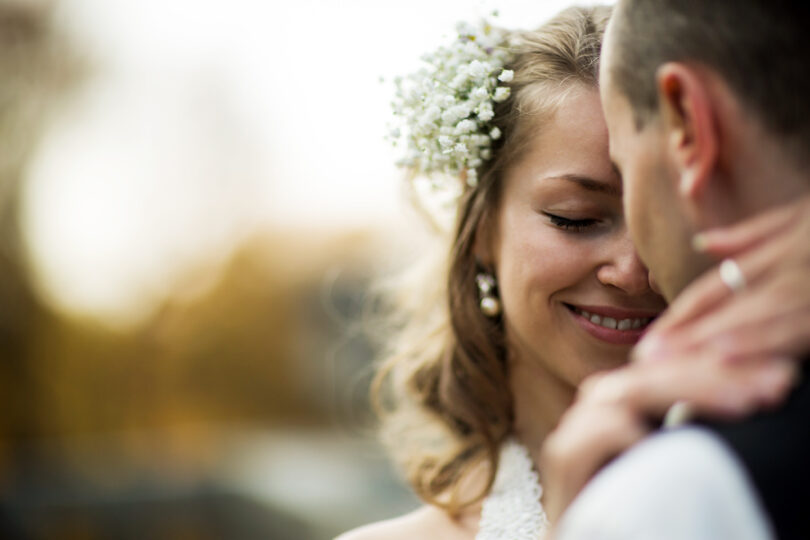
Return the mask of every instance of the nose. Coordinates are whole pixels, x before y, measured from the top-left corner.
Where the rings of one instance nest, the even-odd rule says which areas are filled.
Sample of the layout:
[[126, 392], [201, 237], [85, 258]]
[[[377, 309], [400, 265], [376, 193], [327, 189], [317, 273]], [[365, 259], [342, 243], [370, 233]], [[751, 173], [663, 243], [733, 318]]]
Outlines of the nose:
[[649, 271], [640, 259], [629, 237], [626, 235], [612, 244], [607, 259], [597, 270], [597, 278], [604, 285], [615, 287], [630, 295], [639, 295], [650, 291]]

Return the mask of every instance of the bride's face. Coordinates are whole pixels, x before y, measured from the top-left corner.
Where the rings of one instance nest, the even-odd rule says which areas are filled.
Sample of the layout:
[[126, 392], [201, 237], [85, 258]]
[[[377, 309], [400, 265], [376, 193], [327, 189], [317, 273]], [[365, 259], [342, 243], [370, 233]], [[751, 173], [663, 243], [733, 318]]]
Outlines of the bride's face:
[[597, 89], [575, 88], [562, 103], [553, 118], [545, 122], [522, 159], [506, 173], [494, 228], [491, 232], [488, 252], [497, 275], [509, 348], [515, 361], [531, 362], [572, 385], [577, 385], [587, 375], [597, 370], [616, 366], [626, 361], [629, 350], [639, 339], [648, 321], [665, 307], [664, 300], [650, 289], [647, 270], [640, 261], [629, 237], [622, 211], [621, 180], [611, 164], [608, 153], [608, 135]]

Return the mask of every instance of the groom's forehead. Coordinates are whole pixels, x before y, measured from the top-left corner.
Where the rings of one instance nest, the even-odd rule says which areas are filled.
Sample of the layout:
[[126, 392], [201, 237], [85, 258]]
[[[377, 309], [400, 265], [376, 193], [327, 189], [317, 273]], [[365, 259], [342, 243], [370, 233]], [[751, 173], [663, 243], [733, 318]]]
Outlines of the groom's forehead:
[[[621, 131], [618, 124], [628, 121], [632, 118], [632, 110], [628, 100], [621, 93], [608, 73], [600, 74], [600, 85], [599, 92], [606, 123], [608, 127], [609, 135], [609, 145], [612, 152], [618, 131]], [[604, 63], [600, 70], [605, 70]]]
[[611, 115], [615, 114], [615, 110], [608, 110], [615, 108], [615, 94], [616, 90], [611, 72], [611, 66], [614, 59], [613, 48], [614, 50], [613, 27], [613, 21], [608, 23], [603, 39], [600, 58], [599, 77], [599, 87], [600, 95], [608, 122], [610, 122], [609, 114]]
[[615, 29], [615, 22], [616, 18], [614, 14], [607, 24], [604, 32], [600, 52], [600, 68], [599, 70], [600, 80], [609, 73], [609, 64], [613, 59], [613, 51], [615, 39], [614, 37]]

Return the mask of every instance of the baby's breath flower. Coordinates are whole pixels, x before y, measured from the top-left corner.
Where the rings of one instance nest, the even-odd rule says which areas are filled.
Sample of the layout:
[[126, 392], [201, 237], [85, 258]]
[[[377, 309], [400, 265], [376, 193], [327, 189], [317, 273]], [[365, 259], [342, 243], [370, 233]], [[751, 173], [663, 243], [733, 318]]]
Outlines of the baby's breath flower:
[[466, 119], [458, 123], [456, 127], [456, 133], [460, 134], [469, 133], [473, 131], [477, 128], [477, 124], [472, 120]]
[[469, 74], [474, 77], [478, 78], [482, 78], [487, 75], [487, 67], [483, 63], [478, 60], [473, 60], [469, 65]]
[[446, 110], [442, 112], [441, 119], [444, 124], [451, 124], [457, 122], [458, 118], [456, 114], [452, 108]]
[[452, 80], [450, 83], [451, 88], [455, 90], [460, 89], [464, 85], [468, 78], [468, 74], [465, 72], [459, 72]]
[[494, 112], [491, 102], [486, 102], [479, 106], [477, 113], [477, 117], [483, 122], [489, 122], [494, 116]]
[[471, 137], [473, 144], [479, 147], [488, 147], [490, 143], [490, 137], [487, 135], [480, 134], [476, 134]]
[[441, 115], [441, 109], [437, 104], [432, 104], [427, 108], [425, 112], [424, 117], [430, 121], [433, 122], [439, 119]]
[[492, 157], [491, 143], [501, 137], [501, 131], [490, 123], [496, 114], [494, 104], [508, 100], [511, 89], [498, 84], [512, 82], [514, 71], [504, 68], [510, 60], [508, 34], [484, 22], [477, 26], [461, 22], [457, 26], [458, 37], [454, 42], [422, 57], [427, 65], [408, 77], [394, 79], [396, 90], [392, 108], [403, 129], [397, 127], [389, 132], [396, 145], [397, 138], [406, 143], [405, 157], [397, 163], [429, 176], [435, 173], [458, 175], [466, 171], [467, 184], [476, 185], [478, 176], [477, 169]]
[[474, 42], [470, 41], [471, 42], [467, 42], [464, 46], [464, 51], [469, 55], [474, 57], [478, 54], [478, 50], [479, 48]]
[[477, 186], [478, 182], [477, 170], [475, 168], [471, 168], [467, 170], [467, 176], [466, 181], [469, 186], [473, 188]]
[[483, 86], [477, 88], [471, 93], [471, 97], [475, 98], [477, 100], [484, 100], [489, 98], [489, 90]]
[[514, 76], [514, 71], [512, 70], [503, 70], [499, 76], [498, 77], [499, 81], [507, 83], [512, 81]]
[[506, 87], [497, 87], [493, 96], [493, 101], [498, 102], [502, 102], [509, 98], [511, 92], [510, 88]]

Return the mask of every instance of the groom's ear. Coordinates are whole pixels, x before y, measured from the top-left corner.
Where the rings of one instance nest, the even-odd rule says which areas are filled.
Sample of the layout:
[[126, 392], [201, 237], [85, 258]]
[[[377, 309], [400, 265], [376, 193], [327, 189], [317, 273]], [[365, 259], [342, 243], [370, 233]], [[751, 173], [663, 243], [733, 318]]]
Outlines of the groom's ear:
[[710, 95], [704, 81], [695, 69], [682, 63], [672, 62], [663, 65], [657, 70], [656, 77], [659, 105], [659, 111], [670, 161], [675, 166], [678, 176], [678, 189], [682, 197], [694, 202], [707, 187], [718, 161], [718, 135]]

